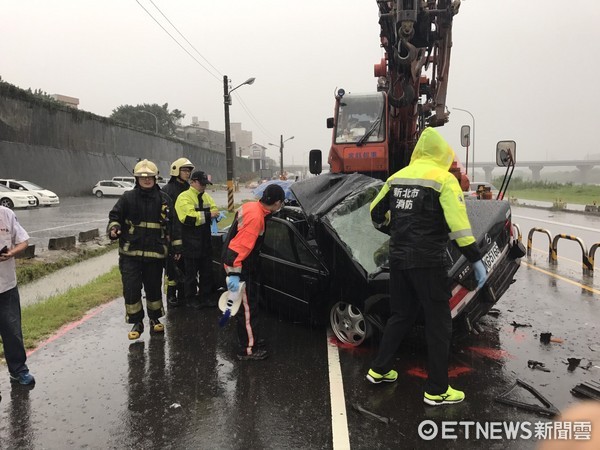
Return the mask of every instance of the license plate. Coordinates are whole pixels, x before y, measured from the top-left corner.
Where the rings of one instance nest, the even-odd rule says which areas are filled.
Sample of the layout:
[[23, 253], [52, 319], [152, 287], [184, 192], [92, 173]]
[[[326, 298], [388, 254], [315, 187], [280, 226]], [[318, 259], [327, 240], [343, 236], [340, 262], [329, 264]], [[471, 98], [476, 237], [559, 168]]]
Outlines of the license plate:
[[487, 269], [488, 273], [494, 265], [498, 259], [501, 253], [501, 252], [498, 245], [495, 241], [493, 247], [483, 256], [482, 260]]

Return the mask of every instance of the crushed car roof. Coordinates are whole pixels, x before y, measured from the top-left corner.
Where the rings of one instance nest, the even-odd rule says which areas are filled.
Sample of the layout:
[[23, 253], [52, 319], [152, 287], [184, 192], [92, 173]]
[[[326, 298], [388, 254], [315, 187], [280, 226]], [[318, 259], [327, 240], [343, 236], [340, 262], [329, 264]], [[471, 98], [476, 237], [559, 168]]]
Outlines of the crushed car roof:
[[350, 174], [336, 174], [328, 173], [305, 180], [305, 181], [294, 183], [290, 188], [296, 199], [304, 211], [308, 219], [311, 221], [326, 214], [334, 207], [351, 194], [362, 191], [369, 186], [379, 186], [384, 185], [382, 181], [358, 173]]

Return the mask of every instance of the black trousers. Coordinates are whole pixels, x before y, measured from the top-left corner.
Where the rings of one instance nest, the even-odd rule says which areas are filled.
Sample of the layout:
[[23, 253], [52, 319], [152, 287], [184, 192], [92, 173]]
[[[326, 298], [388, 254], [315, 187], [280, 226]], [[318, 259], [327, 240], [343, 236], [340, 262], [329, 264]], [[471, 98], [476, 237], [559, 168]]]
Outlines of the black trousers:
[[173, 295], [178, 295], [182, 300], [184, 297], [184, 275], [185, 271], [184, 258], [180, 258], [176, 262], [170, 254], [166, 262], [166, 284], [167, 288], [171, 288]]
[[141, 322], [144, 317], [144, 313], [142, 301], [142, 288], [145, 290], [147, 314], [150, 319], [158, 319], [164, 315], [164, 311], [162, 301], [162, 277], [164, 265], [164, 259], [154, 259], [148, 258], [144, 259], [121, 255], [119, 259], [119, 268], [121, 273], [126, 311], [126, 322], [131, 323]]
[[[185, 268], [184, 281], [184, 289], [186, 301], [189, 303], [194, 301], [207, 302], [213, 289], [212, 263], [212, 259], [211, 255], [203, 255], [200, 257], [190, 257], [184, 256], [184, 264]], [[194, 298], [198, 295], [199, 299]]]
[[434, 395], [446, 392], [448, 385], [448, 364], [450, 343], [452, 332], [452, 323], [449, 302], [451, 296], [450, 285], [446, 270], [441, 267], [406, 269], [395, 269], [392, 261], [390, 279], [390, 296], [391, 316], [385, 327], [383, 336], [377, 356], [372, 364], [372, 369], [381, 374], [387, 373], [391, 368], [392, 360], [405, 335], [412, 327], [422, 305], [424, 311], [425, 319], [425, 330], [428, 352], [428, 378], [425, 385], [425, 392]]
[[246, 283], [246, 292], [239, 310], [236, 315], [238, 340], [240, 347], [240, 353], [245, 354], [252, 354], [258, 341], [259, 325], [259, 294], [258, 289], [254, 281], [255, 277], [251, 274], [243, 273], [242, 278]]

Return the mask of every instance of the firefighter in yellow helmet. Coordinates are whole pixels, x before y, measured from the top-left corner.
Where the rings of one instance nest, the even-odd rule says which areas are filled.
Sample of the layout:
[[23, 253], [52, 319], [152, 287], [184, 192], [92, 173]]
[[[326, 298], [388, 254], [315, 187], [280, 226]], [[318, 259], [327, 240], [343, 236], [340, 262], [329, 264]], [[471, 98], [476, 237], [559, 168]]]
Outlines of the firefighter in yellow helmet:
[[162, 274], [169, 246], [173, 246], [175, 253], [175, 259], [179, 259], [181, 247], [180, 229], [173, 215], [173, 204], [169, 196], [160, 190], [157, 184], [158, 170], [154, 163], [145, 159], [136, 164], [134, 171], [136, 182], [135, 188], [122, 195], [109, 213], [108, 235], [111, 240], [119, 239], [119, 268], [121, 273], [126, 312], [126, 322], [134, 325], [128, 335], [129, 339], [134, 340], [139, 338], [144, 329], [143, 321], [144, 315], [141, 292], [143, 287], [146, 297], [146, 310], [149, 318], [150, 330], [157, 333], [164, 332], [164, 326], [158, 319], [164, 315], [162, 300]]
[[[184, 261], [182, 257], [177, 261], [173, 260], [174, 249], [171, 246], [167, 260], [165, 283], [167, 287], [166, 289], [167, 303], [170, 307], [176, 307], [185, 303], [183, 276], [184, 272]], [[193, 164], [188, 158], [182, 157], [174, 161], [170, 167], [170, 180], [161, 190], [168, 194], [174, 205], [181, 193], [189, 189], [190, 185], [189, 180], [194, 168]]]

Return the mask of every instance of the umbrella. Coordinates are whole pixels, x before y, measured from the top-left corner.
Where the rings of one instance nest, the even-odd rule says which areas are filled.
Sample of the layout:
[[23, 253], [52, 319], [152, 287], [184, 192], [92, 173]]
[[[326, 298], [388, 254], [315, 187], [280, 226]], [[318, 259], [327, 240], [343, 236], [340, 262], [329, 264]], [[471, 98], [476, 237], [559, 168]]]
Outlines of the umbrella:
[[290, 189], [291, 185], [296, 181], [290, 180], [271, 180], [263, 183], [253, 190], [253, 194], [259, 199], [262, 197], [263, 193], [267, 186], [271, 184], [276, 184], [282, 187], [285, 193], [285, 199], [290, 201], [294, 201], [296, 200], [293, 194]]

